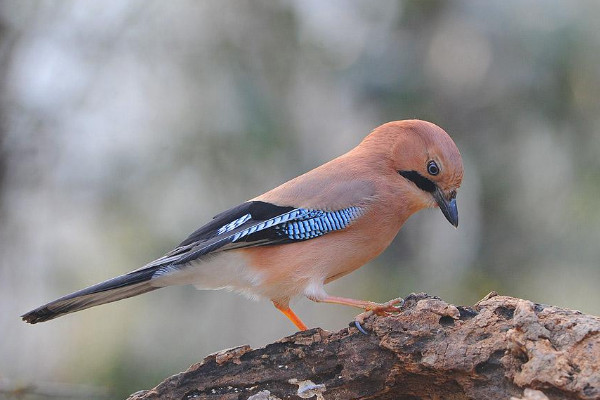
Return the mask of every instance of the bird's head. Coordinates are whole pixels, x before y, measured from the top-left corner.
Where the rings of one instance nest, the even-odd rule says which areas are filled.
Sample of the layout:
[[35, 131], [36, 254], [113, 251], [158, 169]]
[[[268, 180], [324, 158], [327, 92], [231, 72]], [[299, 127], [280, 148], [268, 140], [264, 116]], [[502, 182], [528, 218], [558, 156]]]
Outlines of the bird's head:
[[436, 125], [428, 122], [417, 120], [394, 121], [378, 127], [370, 136], [380, 143], [385, 143], [383, 151], [387, 154], [386, 166], [395, 185], [402, 188], [403, 192], [408, 194], [417, 209], [438, 206], [448, 221], [454, 226], [458, 226], [458, 211], [456, 203], [456, 195], [463, 179], [463, 168], [462, 159], [458, 149], [453, 141], [445, 131]]

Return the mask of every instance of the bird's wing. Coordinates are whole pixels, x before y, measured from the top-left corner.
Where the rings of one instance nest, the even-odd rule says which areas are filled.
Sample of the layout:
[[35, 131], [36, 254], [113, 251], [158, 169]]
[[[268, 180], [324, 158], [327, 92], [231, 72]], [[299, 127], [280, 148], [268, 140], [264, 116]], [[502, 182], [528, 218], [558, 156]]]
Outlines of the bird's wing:
[[271, 203], [260, 201], [249, 201], [216, 216], [208, 223], [193, 233], [176, 248], [162, 257], [136, 270], [60, 298], [27, 313], [22, 316], [25, 321], [35, 323], [49, 320], [68, 313], [133, 296], [157, 289], [149, 283], [154, 278], [171, 273], [183, 268], [190, 262], [211, 253], [237, 248], [301, 241], [315, 238], [336, 230], [344, 229], [363, 214], [362, 208], [354, 206], [332, 211], [278, 206]]
[[163, 267], [172, 270], [208, 254], [232, 249], [294, 242], [312, 239], [334, 231], [344, 229], [363, 214], [363, 209], [357, 206], [353, 206], [337, 210], [327, 211], [321, 210], [280, 206], [261, 201], [249, 201], [215, 216], [213, 220], [193, 233], [176, 248], [162, 257], [142, 267], [138, 271]]

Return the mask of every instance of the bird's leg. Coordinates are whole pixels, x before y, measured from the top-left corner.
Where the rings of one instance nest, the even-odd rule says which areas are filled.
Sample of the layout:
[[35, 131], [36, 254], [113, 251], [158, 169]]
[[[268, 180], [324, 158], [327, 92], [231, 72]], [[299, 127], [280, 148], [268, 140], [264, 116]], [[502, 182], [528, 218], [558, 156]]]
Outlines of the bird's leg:
[[337, 304], [346, 305], [363, 309], [367, 312], [370, 312], [379, 315], [384, 315], [387, 313], [398, 312], [398, 303], [401, 306], [404, 300], [401, 298], [394, 299], [384, 303], [377, 303], [369, 301], [359, 300], [328, 295], [322, 298], [309, 298], [314, 301]]
[[404, 303], [404, 299], [398, 298], [389, 301], [385, 303], [377, 303], [369, 301], [359, 300], [341, 297], [327, 295], [321, 298], [314, 297], [309, 297], [312, 301], [346, 305], [363, 309], [366, 310], [355, 317], [355, 325], [362, 333], [367, 334], [365, 330], [361, 327], [365, 319], [374, 314], [381, 315], [385, 315], [389, 313], [398, 312]]
[[291, 309], [288, 305], [284, 306], [273, 301], [274, 306], [288, 318], [300, 331], [304, 331], [308, 329], [308, 328], [300, 319]]

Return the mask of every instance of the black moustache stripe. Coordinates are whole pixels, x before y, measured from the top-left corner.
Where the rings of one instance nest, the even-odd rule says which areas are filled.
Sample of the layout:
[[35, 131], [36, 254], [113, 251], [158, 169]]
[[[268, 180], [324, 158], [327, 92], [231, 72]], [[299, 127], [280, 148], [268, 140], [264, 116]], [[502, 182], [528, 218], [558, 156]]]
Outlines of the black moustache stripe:
[[419, 188], [424, 191], [432, 193], [436, 191], [436, 186], [434, 182], [418, 173], [417, 171], [398, 171], [399, 174], [405, 178], [411, 181]]

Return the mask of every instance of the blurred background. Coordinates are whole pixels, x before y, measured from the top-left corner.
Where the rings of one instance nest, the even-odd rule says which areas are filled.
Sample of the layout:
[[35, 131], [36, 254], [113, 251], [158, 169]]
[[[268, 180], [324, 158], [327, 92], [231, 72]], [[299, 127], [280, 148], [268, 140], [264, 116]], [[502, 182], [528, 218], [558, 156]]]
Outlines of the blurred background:
[[[0, 386], [39, 384], [46, 387], [100, 388], [119, 398], [153, 385], [220, 349], [246, 344], [257, 348], [296, 330], [268, 301], [253, 302], [228, 292], [197, 291], [192, 287], [169, 288], [31, 327], [20, 321], [19, 315], [52, 299], [140, 266], [164, 254], [211, 217], [351, 149], [373, 128], [387, 121], [412, 118], [430, 120], [447, 130], [459, 146], [465, 162], [465, 180], [458, 196], [461, 224], [455, 231], [438, 210], [426, 210], [412, 217], [386, 252], [364, 268], [328, 286], [330, 294], [381, 301], [422, 290], [456, 304], [472, 304], [491, 291], [600, 315], [600, 66], [600, 3], [595, 1], [369, 1], [365, 0], [189, 1], [112, 0], [99, 2], [6, 0], [0, 3], [0, 346]], [[358, 311], [346, 307], [313, 303], [301, 298], [294, 308], [308, 325], [333, 330], [343, 329]]]

